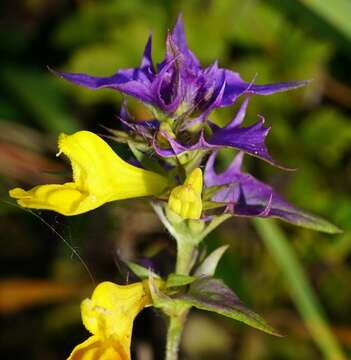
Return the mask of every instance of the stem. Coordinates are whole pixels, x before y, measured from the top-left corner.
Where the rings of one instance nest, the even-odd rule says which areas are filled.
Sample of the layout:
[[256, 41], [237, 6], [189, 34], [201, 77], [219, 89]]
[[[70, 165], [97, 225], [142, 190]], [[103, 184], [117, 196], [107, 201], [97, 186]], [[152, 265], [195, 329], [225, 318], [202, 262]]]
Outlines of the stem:
[[[170, 315], [167, 335], [166, 356], [166, 360], [178, 360], [178, 355], [181, 338], [184, 328], [184, 327], [190, 307], [182, 307], [177, 314]], [[178, 233], [177, 240], [177, 256], [175, 274], [188, 275], [190, 272], [196, 258], [197, 248], [197, 244], [193, 242], [191, 238], [187, 236], [181, 237]]]
[[223, 214], [223, 215], [215, 217], [207, 226], [203, 232], [198, 236], [197, 241], [200, 242], [210, 233], [222, 223], [226, 220], [233, 216], [230, 214]]
[[186, 319], [189, 309], [187, 309], [182, 312], [176, 316], [171, 316], [169, 322], [167, 335], [166, 356], [166, 360], [178, 360], [178, 354], [181, 338], [181, 337]]
[[196, 246], [193, 242], [188, 239], [179, 239], [179, 241], [177, 241], [177, 256], [175, 273], [177, 274], [184, 275], [189, 275], [190, 272], [195, 260], [196, 260], [196, 255], [197, 251]]
[[[163, 207], [156, 203], [151, 203], [156, 213], [159, 217], [161, 221], [169, 232], [175, 239], [177, 243], [177, 256], [175, 273], [181, 275], [189, 275], [193, 265], [196, 260], [197, 252], [197, 248], [199, 243], [203, 237], [199, 238], [190, 233], [190, 231], [185, 221], [180, 221], [179, 223], [170, 221], [168, 217], [166, 216]], [[167, 334], [166, 356], [166, 360], [178, 360], [178, 355], [181, 338], [185, 323], [190, 307], [183, 305], [176, 310], [169, 314], [169, 322]]]

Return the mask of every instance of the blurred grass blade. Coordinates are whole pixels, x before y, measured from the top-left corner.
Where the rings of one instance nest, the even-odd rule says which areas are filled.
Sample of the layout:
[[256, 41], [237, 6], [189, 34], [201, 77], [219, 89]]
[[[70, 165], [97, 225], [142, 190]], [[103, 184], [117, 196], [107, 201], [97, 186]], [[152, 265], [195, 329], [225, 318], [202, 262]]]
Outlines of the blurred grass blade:
[[43, 129], [55, 134], [62, 132], [72, 133], [76, 131], [80, 128], [79, 123], [68, 111], [65, 105], [64, 96], [55, 83], [56, 79], [50, 74], [46, 68], [41, 71], [29, 68], [27, 69], [10, 66], [0, 69], [0, 75], [2, 79], [2, 86], [9, 89], [20, 105], [24, 107], [27, 112], [32, 115], [37, 122]]
[[321, 0], [300, 0], [301, 4], [302, 3], [312, 11], [322, 17], [350, 39], [351, 39], [351, 22], [350, 18], [351, 12], [351, 0], [335, 0], [331, 1]]
[[255, 219], [254, 224], [257, 231], [284, 274], [288, 284], [293, 300], [310, 332], [326, 359], [331, 360], [346, 360], [346, 356], [343, 353], [336, 339], [328, 326], [317, 298], [309, 284], [302, 267], [296, 257], [293, 249], [290, 245], [284, 234], [273, 220], [261, 219]]

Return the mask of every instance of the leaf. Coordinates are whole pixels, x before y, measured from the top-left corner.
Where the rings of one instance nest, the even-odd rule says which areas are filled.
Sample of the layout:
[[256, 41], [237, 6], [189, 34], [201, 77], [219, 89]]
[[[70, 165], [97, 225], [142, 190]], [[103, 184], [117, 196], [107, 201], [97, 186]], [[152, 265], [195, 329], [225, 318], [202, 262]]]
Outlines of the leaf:
[[[298, 219], [293, 222], [287, 221], [293, 224], [299, 226], [316, 231], [322, 232], [330, 234], [339, 234], [343, 232], [339, 227], [321, 217], [314, 215], [300, 209], [292, 208], [291, 212], [287, 214], [293, 218], [295, 217]], [[281, 219], [284, 220], [286, 219]]]
[[225, 252], [228, 248], [230, 246], [226, 245], [225, 245], [220, 247], [215, 250], [208, 256], [206, 258], [200, 265], [197, 269], [195, 273], [196, 276], [213, 276], [215, 273], [218, 263]]
[[203, 277], [195, 281], [190, 285], [189, 292], [178, 297], [182, 302], [202, 310], [214, 312], [222, 315], [242, 322], [253, 327], [275, 336], [283, 336], [271, 327], [265, 320], [257, 314], [246, 307], [239, 299], [232, 290], [225, 285], [221, 280], [207, 277]]
[[55, 79], [45, 67], [40, 71], [30, 68], [26, 69], [17, 67], [8, 67], [1, 70], [1, 74], [3, 83], [2, 85], [10, 90], [16, 98], [18, 103], [25, 108], [28, 112], [32, 114], [39, 125], [44, 129], [52, 133], [64, 132], [71, 133], [77, 131], [80, 127], [79, 123], [69, 112], [66, 106], [64, 97], [58, 87], [58, 79]]
[[132, 272], [140, 278], [142, 279], [146, 279], [150, 277], [150, 273], [153, 277], [157, 278], [160, 278], [158, 274], [155, 273], [149, 269], [138, 264], [133, 262], [127, 261], [126, 262], [127, 266], [129, 267]]
[[204, 201], [203, 202], [203, 210], [209, 210], [213, 209], [222, 208], [226, 206], [227, 204], [223, 202]]
[[197, 278], [193, 276], [176, 274], [173, 273], [169, 275], [166, 282], [166, 288], [175, 287], [179, 287], [183, 286], [188, 285], [195, 281]]
[[335, 0], [331, 3], [327, 1], [323, 0], [300, 0], [305, 6], [322, 17], [350, 39], [351, 39], [351, 23], [350, 19], [351, 9], [351, 4], [349, 0]]

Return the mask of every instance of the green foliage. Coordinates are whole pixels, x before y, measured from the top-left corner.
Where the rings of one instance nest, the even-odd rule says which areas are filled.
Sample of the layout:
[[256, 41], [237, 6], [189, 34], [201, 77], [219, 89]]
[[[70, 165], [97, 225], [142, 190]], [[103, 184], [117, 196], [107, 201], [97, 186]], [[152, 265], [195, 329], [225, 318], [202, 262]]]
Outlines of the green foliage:
[[185, 275], [173, 274], [173, 273], [168, 275], [165, 286], [167, 288], [180, 287], [191, 284], [193, 282], [196, 280], [196, 277], [187, 275]]
[[351, 25], [350, 21], [351, 5], [348, 0], [334, 0], [332, 6], [325, 1], [321, 0], [301, 0], [302, 3], [334, 26], [344, 35], [351, 39]]
[[278, 263], [285, 276], [288, 281], [289, 286], [289, 290], [293, 295], [295, 303], [304, 319], [306, 325], [309, 329], [317, 344], [327, 359], [346, 359], [335, 337], [328, 327], [327, 322], [313, 291], [309, 285], [303, 270], [283, 233], [275, 223], [271, 220], [255, 219], [254, 223], [258, 232], [271, 254]]
[[151, 271], [151, 270], [140, 265], [136, 263], [129, 261], [127, 262], [126, 263], [128, 267], [129, 267], [131, 271], [141, 279], [147, 279], [151, 276], [156, 277], [154, 278], [159, 278], [159, 276], [155, 273]]
[[205, 277], [192, 282], [187, 293], [177, 297], [181, 302], [202, 310], [214, 312], [229, 318], [234, 319], [275, 336], [281, 336], [277, 331], [267, 324], [265, 320], [245, 306], [239, 299], [232, 290], [225, 285], [222, 280]]
[[225, 245], [218, 248], [209, 254], [203, 261], [196, 270], [195, 274], [198, 276], [214, 276], [217, 267], [220, 260], [228, 248], [229, 246]]

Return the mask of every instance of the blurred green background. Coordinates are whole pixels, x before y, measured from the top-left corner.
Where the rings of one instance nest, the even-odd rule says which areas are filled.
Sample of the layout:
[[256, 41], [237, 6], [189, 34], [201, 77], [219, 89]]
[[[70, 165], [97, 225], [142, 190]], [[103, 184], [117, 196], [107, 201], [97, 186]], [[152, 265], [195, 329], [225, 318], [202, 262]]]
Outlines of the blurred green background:
[[[259, 112], [273, 128], [268, 140], [271, 155], [285, 165], [298, 168], [297, 172], [283, 172], [255, 159], [247, 158], [244, 166], [260, 179], [270, 183], [290, 201], [332, 221], [345, 231], [338, 236], [325, 235], [279, 223], [269, 228], [243, 220], [229, 220], [206, 240], [209, 249], [228, 242], [230, 247], [217, 272], [235, 291], [241, 299], [285, 334], [285, 338], [274, 338], [232, 321], [194, 311], [185, 333], [181, 359], [241, 359], [245, 360], [272, 359], [346, 359], [351, 353], [351, 118], [351, 2], [347, 0], [266, 0], [182, 0], [89, 0], [17, 0], [0, 4], [0, 189], [1, 195], [0, 312], [2, 323], [0, 331], [0, 351], [2, 359], [64, 359], [75, 345], [88, 336], [80, 322], [79, 303], [91, 290], [93, 285], [85, 268], [62, 239], [67, 240], [86, 262], [96, 280], [131, 281], [120, 259], [134, 260], [157, 254], [164, 272], [171, 267], [174, 255], [174, 244], [144, 201], [137, 201], [108, 204], [91, 213], [70, 218], [47, 212], [37, 212], [38, 217], [11, 204], [6, 191], [15, 186], [30, 187], [37, 184], [64, 180], [69, 173], [69, 164], [55, 158], [57, 134], [83, 129], [104, 133], [103, 126], [118, 127], [117, 116], [122, 97], [112, 90], [90, 91], [67, 83], [53, 76], [47, 68], [109, 76], [120, 67], [137, 66], [149, 32], [154, 34], [154, 59], [162, 60], [166, 32], [174, 23], [179, 11], [183, 11], [189, 45], [205, 66], [218, 58], [221, 66], [240, 72], [248, 82], [257, 74], [257, 83], [307, 79], [313, 79], [312, 84], [303, 89], [267, 97], [255, 97], [250, 102], [247, 123], [255, 121]], [[165, 329], [163, 318], [153, 310], [146, 310], [136, 319], [132, 351], [138, 360], [162, 359]], [[336, 337], [330, 343], [314, 332], [313, 315], [320, 306], [328, 320], [324, 328]], [[216, 111], [212, 118], [225, 124], [234, 113], [235, 108]], [[147, 115], [139, 103], [131, 102], [132, 111], [140, 119]], [[305, 279], [290, 259], [303, 265], [310, 287], [306, 286]], [[289, 245], [275, 251], [270, 240]], [[116, 150], [123, 154], [125, 150], [117, 145]], [[311, 291], [317, 296], [319, 305], [313, 299]]]

